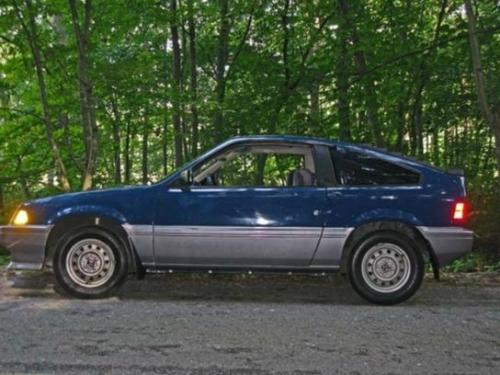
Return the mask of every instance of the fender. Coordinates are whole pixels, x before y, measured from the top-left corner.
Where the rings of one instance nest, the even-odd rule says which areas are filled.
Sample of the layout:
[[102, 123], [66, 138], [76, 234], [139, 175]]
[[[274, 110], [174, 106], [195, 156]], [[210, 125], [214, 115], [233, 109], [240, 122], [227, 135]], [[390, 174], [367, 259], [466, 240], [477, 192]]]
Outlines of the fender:
[[360, 243], [366, 236], [379, 231], [393, 231], [397, 233], [403, 233], [416, 242], [418, 248], [422, 250], [424, 258], [430, 262], [432, 266], [435, 280], [439, 280], [439, 267], [436, 255], [429, 243], [422, 234], [416, 227], [417, 226], [398, 220], [371, 220], [373, 221], [366, 222], [356, 227], [349, 235], [342, 250], [340, 265], [341, 272], [347, 273], [347, 265], [350, 255], [358, 243]]
[[53, 255], [56, 249], [58, 241], [66, 232], [72, 229], [80, 227], [98, 227], [107, 231], [121, 241], [126, 248], [129, 255], [130, 272], [137, 273], [138, 276], [142, 276], [144, 272], [138, 257], [132, 240], [126, 231], [123, 225], [127, 222], [125, 216], [117, 210], [113, 208], [100, 205], [82, 205], [80, 206], [70, 207], [59, 210], [48, 219], [48, 223], [52, 228], [49, 233], [46, 244], [45, 251], [45, 265], [51, 265]]
[[97, 219], [103, 217], [111, 219], [122, 225], [128, 222], [127, 221], [124, 215], [116, 209], [102, 205], [77, 205], [60, 209], [54, 212], [47, 220], [47, 225], [55, 225], [62, 220], [65, 220], [71, 217], [85, 216], [86, 217], [93, 216]]
[[403, 223], [410, 226], [423, 226], [422, 222], [414, 214], [402, 210], [396, 209], [379, 208], [364, 212], [354, 218], [353, 223], [355, 228], [374, 222], [379, 222], [383, 221], [390, 222], [398, 222]]

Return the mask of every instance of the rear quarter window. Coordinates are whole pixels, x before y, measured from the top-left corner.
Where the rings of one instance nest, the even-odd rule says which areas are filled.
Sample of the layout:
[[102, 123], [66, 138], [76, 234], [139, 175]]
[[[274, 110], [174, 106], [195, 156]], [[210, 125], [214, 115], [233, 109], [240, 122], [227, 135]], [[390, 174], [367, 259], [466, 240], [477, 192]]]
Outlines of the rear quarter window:
[[414, 171], [398, 165], [394, 163], [386, 161], [370, 154], [351, 150], [343, 148], [331, 148], [331, 155], [338, 183], [347, 186], [370, 186], [417, 185], [420, 181], [420, 174]]

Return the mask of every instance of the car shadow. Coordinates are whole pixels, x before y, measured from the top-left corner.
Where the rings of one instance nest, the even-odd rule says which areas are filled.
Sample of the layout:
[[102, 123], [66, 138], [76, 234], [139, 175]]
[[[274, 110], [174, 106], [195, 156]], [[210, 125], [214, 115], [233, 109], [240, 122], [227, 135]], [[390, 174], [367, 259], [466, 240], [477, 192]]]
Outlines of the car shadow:
[[[175, 273], [173, 274], [148, 274], [144, 280], [137, 280], [131, 275], [115, 296], [103, 301], [135, 301], [170, 302], [180, 301], [185, 302], [225, 302], [303, 304], [348, 305], [371, 305], [356, 294], [345, 277], [337, 274], [324, 276], [280, 274], [276, 275], [264, 274], [251, 275], [241, 274], [207, 274]], [[425, 307], [476, 305], [485, 306], [498, 305], [498, 297], [492, 298], [491, 288], [486, 288], [476, 284], [460, 286], [448, 281], [436, 283], [429, 277], [415, 297], [404, 303], [405, 306]], [[48, 299], [71, 299], [56, 285], [53, 274], [46, 272], [0, 272], [0, 296], [5, 297], [21, 298], [40, 297]]]
[[238, 274], [233, 275], [223, 274], [208, 275], [204, 274], [176, 274], [172, 275], [161, 275], [147, 276], [146, 283], [139, 281], [129, 282], [119, 293], [119, 299], [150, 299], [159, 300], [163, 299], [189, 301], [228, 301], [249, 302], [334, 304], [360, 304], [365, 303], [353, 291], [347, 281], [339, 275], [333, 276], [292, 275], [267, 275], [259, 274], [250, 276]]
[[[276, 275], [262, 274], [255, 275], [235, 274], [199, 274], [178, 273], [174, 274], [149, 274], [142, 280], [138, 280], [133, 277], [129, 278], [113, 298], [121, 300], [187, 301], [199, 302], [204, 301], [222, 301], [283, 303], [340, 304], [357, 305], [365, 303], [351, 288], [347, 280], [340, 275], [315, 276], [311, 275], [294, 275], [280, 274]], [[41, 273], [11, 272], [4, 276], [2, 284], [3, 294], [18, 297], [41, 297], [58, 299], [66, 298], [56, 284], [53, 275], [47, 272]]]

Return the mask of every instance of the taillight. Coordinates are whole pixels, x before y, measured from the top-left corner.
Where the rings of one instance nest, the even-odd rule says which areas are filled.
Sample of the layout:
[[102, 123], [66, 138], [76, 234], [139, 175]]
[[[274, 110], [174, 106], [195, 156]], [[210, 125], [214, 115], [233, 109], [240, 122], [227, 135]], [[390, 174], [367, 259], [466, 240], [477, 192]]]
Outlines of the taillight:
[[468, 210], [467, 203], [463, 201], [458, 201], [454, 203], [454, 204], [452, 216], [453, 221], [457, 223], [463, 223], [465, 222], [467, 218]]
[[463, 220], [465, 216], [465, 204], [462, 202], [457, 202], [456, 201], [453, 215], [453, 219], [456, 220]]

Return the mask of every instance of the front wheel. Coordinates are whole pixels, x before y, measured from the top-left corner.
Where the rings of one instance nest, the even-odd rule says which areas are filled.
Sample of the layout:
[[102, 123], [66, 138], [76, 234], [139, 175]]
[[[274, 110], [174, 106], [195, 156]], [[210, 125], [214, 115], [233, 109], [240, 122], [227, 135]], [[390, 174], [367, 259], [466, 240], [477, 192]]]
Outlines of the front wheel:
[[73, 296], [80, 298], [101, 298], [110, 295], [125, 280], [127, 273], [126, 253], [121, 243], [108, 233], [96, 228], [86, 228], [78, 231], [65, 237], [60, 243], [54, 256], [54, 273], [59, 286], [66, 292]]
[[384, 232], [371, 235], [359, 243], [352, 252], [349, 264], [349, 278], [354, 289], [367, 300], [374, 303], [387, 305], [400, 303], [411, 297], [418, 289], [422, 282], [424, 274], [424, 261], [421, 252], [406, 235], [389, 232]]

